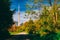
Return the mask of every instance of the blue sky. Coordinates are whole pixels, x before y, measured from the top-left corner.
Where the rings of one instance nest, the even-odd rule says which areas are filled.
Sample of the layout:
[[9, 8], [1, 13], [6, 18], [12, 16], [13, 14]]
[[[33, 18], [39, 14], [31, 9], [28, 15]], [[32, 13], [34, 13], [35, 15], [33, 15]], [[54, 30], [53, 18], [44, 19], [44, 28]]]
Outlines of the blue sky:
[[[24, 16], [26, 9], [25, 5], [27, 1], [28, 0], [11, 0], [12, 4], [11, 2], [11, 10], [17, 9], [16, 10], [16, 11], [14, 15], [13, 16], [13, 20], [16, 21], [18, 20], [18, 16], [17, 18], [18, 14], [17, 12], [18, 10], [18, 3], [20, 6], [20, 21], [21, 23], [29, 19], [24, 18]], [[49, 5], [47, 1], [45, 0], [44, 3], [44, 4]], [[28, 3], [29, 3], [29, 2], [28, 1]]]
[[18, 3], [20, 6], [20, 11], [25, 11], [26, 10], [25, 5], [27, 1], [25, 0], [11, 0], [12, 4], [11, 2], [11, 9], [16, 9], [17, 12], [18, 8]]
[[17, 9], [16, 10], [16, 11], [14, 15], [13, 16], [13, 20], [16, 21], [18, 20], [18, 12], [17, 14], [18, 10], [18, 3], [20, 6], [20, 21], [21, 23], [29, 19], [24, 18], [25, 11], [26, 9], [25, 5], [27, 1], [28, 0], [11, 0], [12, 4], [11, 2], [11, 10]]
[[[17, 14], [18, 8], [18, 3], [20, 6], [20, 21], [21, 23], [29, 19], [24, 18], [24, 16], [26, 9], [25, 5], [27, 1], [28, 0], [11, 0], [12, 4], [11, 2], [11, 10], [17, 9], [16, 10], [16, 11], [14, 15], [13, 16], [13, 20], [16, 21], [18, 20], [18, 12]], [[48, 2], [43, 2], [46, 4]], [[29, 2], [28, 1], [28, 3], [29, 3]]]

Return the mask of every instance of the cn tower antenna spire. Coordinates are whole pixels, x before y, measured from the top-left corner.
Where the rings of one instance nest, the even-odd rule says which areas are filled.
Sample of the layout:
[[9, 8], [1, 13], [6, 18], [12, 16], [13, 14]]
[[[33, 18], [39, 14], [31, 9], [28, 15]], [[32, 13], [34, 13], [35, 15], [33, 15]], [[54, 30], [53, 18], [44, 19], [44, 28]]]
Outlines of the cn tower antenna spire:
[[20, 12], [20, 5], [18, 3], [18, 12]]
[[20, 26], [20, 5], [18, 3], [18, 26]]

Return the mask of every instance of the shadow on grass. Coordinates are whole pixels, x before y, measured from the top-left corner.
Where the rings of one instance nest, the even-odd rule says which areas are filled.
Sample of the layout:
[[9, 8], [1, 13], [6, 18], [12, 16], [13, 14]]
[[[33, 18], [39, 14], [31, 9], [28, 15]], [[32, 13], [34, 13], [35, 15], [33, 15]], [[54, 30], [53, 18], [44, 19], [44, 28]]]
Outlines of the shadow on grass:
[[[40, 36], [35, 34], [31, 34], [27, 35], [23, 34], [25, 35], [11, 35], [12, 37], [8, 39], [11, 40], [40, 40]], [[6, 38], [6, 40], [7, 40], [7, 39]]]
[[49, 32], [51, 33], [41, 36], [39, 35], [41, 34], [28, 34], [16, 35], [11, 35], [11, 39], [10, 37], [9, 40], [60, 40], [57, 38], [57, 34], [53, 32]]
[[10, 33], [6, 30], [2, 30], [2, 32], [0, 29], [0, 40], [4, 40], [11, 37]]

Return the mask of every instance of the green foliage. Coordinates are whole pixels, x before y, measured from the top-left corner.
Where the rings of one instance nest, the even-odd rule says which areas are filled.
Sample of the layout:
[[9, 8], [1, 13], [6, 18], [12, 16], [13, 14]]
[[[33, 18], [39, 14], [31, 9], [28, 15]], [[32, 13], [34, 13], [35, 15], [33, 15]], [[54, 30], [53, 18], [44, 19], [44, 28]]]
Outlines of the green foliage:
[[9, 34], [8, 29], [13, 23], [13, 18], [12, 20], [13, 11], [10, 10], [10, 0], [0, 0], [0, 40], [6, 40], [4, 39], [10, 37], [10, 32]]
[[[29, 33], [34, 34], [40, 34], [41, 38], [41, 40], [58, 40], [57, 35], [57, 30], [58, 30], [60, 26], [59, 27], [60, 21], [59, 17], [60, 13], [59, 11], [60, 11], [59, 9], [58, 11], [58, 7], [57, 3], [54, 3], [52, 4], [51, 0], [48, 0], [48, 4], [49, 2], [50, 6], [43, 6], [43, 10], [41, 15], [38, 17], [41, 18], [36, 21], [38, 22], [33, 22], [32, 25], [30, 21], [30, 24], [28, 21], [27, 25], [29, 25], [25, 28], [28, 28], [29, 26], [30, 31], [29, 29]], [[39, 1], [37, 0], [35, 0], [33, 1], [34, 5], [39, 3]], [[59, 2], [55, 0], [54, 0], [54, 2]], [[32, 12], [31, 9], [30, 12]], [[39, 6], [38, 8], [40, 8]], [[41, 1], [40, 0], [40, 2], [41, 2]], [[33, 7], [34, 7], [34, 6], [33, 5]], [[32, 10], [33, 10], [33, 9], [32, 8]], [[59, 21], [59, 22], [58, 23], [58, 21]], [[30, 28], [31, 28], [31, 29], [30, 30]], [[33, 30], [32, 31], [32, 29], [33, 29]], [[36, 33], [33, 33], [34, 32]]]
[[[0, 6], [0, 27], [1, 25], [0, 29], [6, 28], [12, 25], [13, 21], [12, 19], [13, 11], [10, 10], [10, 1], [8, 0], [0, 0], [0, 4], [3, 4], [1, 5]], [[3, 25], [5, 26], [2, 26]]]
[[[33, 19], [33, 13], [35, 16], [36, 14], [35, 13], [37, 12], [35, 11], [34, 10], [34, 9], [38, 9], [39, 8], [38, 12], [39, 11], [39, 14], [40, 14], [40, 8], [42, 8], [43, 8], [41, 13], [43, 14], [39, 15], [40, 16], [38, 18], [40, 19], [36, 20], [38, 21], [30, 19], [29, 21], [24, 23], [22, 27], [22, 30], [26, 31], [30, 34], [34, 34], [37, 35], [38, 33], [40, 38], [37, 40], [41, 39], [39, 40], [58, 40], [57, 34], [58, 35], [57, 31], [60, 29], [60, 24], [59, 26], [60, 22], [60, 17], [59, 19], [60, 15], [60, 10], [57, 9], [60, 7], [59, 5], [58, 7], [58, 2], [57, 4], [58, 0], [53, 0], [55, 2], [52, 2], [52, 0], [48, 0], [47, 1], [50, 5], [51, 6], [46, 6], [43, 2], [45, 1], [43, 0], [29, 0], [29, 2], [32, 2], [32, 5], [28, 4], [26, 5], [27, 9], [26, 13], [28, 13], [28, 18], [30, 14], [31, 15]], [[36, 40], [34, 38], [31, 39]], [[42, 6], [43, 6], [44, 7], [42, 7]], [[38, 13], [37, 13], [37, 14], [38, 14]]]

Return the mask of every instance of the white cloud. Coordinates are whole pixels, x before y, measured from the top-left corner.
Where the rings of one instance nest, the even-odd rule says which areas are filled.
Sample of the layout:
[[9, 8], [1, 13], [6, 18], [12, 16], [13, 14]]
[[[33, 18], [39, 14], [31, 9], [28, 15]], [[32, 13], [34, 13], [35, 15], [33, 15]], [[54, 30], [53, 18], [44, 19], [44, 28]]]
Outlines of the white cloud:
[[[23, 11], [21, 12], [20, 13], [20, 23], [21, 23], [25, 22], [29, 20], [29, 18], [24, 18], [24, 17], [26, 13]], [[16, 12], [13, 16], [13, 20], [16, 21], [18, 21], [18, 12]], [[33, 10], [37, 12], [36, 13], [40, 12], [37, 10]], [[35, 20], [34, 18], [33, 20]]]
[[[24, 19], [25, 13], [25, 12], [20, 12], [20, 22], [22, 23], [27, 21], [29, 19], [25, 18]], [[13, 20], [16, 21], [18, 21], [18, 12], [16, 12], [13, 16]]]

